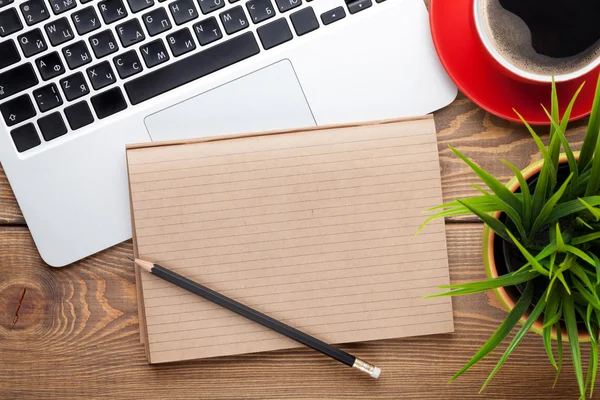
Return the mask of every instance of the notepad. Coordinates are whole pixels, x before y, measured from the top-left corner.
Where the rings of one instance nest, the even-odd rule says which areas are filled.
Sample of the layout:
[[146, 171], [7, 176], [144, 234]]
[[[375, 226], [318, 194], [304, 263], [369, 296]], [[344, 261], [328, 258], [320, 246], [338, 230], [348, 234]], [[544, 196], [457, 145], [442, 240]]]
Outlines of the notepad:
[[[449, 280], [444, 221], [431, 222], [417, 237], [415, 233], [424, 220], [423, 209], [442, 203], [441, 180], [435, 126], [431, 116], [411, 120], [382, 122], [156, 144], [129, 146], [127, 153], [130, 182], [135, 257], [153, 261], [322, 340], [334, 344], [453, 332], [452, 304], [449, 298], [423, 299]], [[293, 341], [151, 275], [136, 271], [142, 337], [150, 363], [158, 363], [284, 349], [300, 346]]]

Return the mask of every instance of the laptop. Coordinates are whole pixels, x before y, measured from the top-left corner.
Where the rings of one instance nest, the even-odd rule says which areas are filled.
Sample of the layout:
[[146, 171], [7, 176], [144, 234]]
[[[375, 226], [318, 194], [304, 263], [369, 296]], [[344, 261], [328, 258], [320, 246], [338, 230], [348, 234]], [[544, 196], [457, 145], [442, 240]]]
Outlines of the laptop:
[[9, 0], [0, 0], [0, 159], [42, 258], [50, 266], [61, 267], [131, 238], [131, 224], [125, 153], [126, 144], [386, 119], [427, 114], [450, 103], [458, 93], [437, 59], [429, 31], [428, 13], [422, 0]]

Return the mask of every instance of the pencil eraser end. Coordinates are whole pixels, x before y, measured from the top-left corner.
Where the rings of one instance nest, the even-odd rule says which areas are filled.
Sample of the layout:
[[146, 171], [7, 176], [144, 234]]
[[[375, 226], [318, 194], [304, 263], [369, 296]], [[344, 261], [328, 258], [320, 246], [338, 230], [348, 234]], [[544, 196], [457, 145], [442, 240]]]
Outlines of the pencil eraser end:
[[371, 374], [372, 377], [376, 379], [379, 378], [379, 377], [381, 373], [381, 369], [377, 367], [374, 367], [373, 372]]

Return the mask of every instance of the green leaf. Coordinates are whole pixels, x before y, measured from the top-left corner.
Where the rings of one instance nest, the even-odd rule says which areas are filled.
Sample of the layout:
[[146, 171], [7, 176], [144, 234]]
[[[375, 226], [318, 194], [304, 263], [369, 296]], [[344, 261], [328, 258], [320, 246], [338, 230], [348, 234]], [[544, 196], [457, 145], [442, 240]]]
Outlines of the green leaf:
[[518, 274], [514, 274], [504, 275], [483, 281], [473, 282], [460, 284], [440, 286], [440, 289], [450, 289], [453, 291], [428, 296], [425, 298], [431, 298], [466, 294], [477, 293], [501, 287], [511, 286], [530, 281], [538, 277], [539, 273], [535, 272], [525, 271]]
[[[558, 168], [559, 157], [560, 153], [560, 147], [559, 142], [555, 139], [556, 129], [555, 125], [551, 125], [550, 136], [550, 143], [549, 150], [552, 161], [555, 168]], [[552, 81], [551, 106], [552, 114], [547, 113], [551, 121], [559, 121], [559, 104], [556, 86], [556, 83], [553, 76]], [[546, 109], [542, 104], [542, 108]]]
[[[595, 156], [592, 161], [591, 175], [588, 181], [588, 185], [584, 196], [590, 196], [595, 195], [600, 193], [600, 157]], [[600, 140], [597, 140], [595, 155], [600, 155]]]
[[536, 219], [533, 225], [530, 235], [529, 239], [533, 241], [533, 238], [537, 232], [543, 225], [547, 221], [549, 216], [556, 205], [563, 195], [573, 175], [571, 174], [566, 180], [560, 188], [548, 201], [543, 207]]
[[591, 230], [595, 230], [594, 228], [580, 217], [577, 217], [576, 220], [576, 222], [585, 227]]
[[581, 294], [585, 300], [595, 308], [600, 310], [600, 301], [590, 293], [589, 293], [581, 282], [577, 279], [572, 279], [573, 283], [579, 294]]
[[470, 167], [488, 187], [494, 193], [505, 202], [509, 204], [522, 215], [522, 203], [516, 195], [508, 189], [508, 188], [492, 175], [487, 172], [470, 160], [459, 151], [451, 146], [450, 149]]
[[586, 315], [584, 319], [586, 327], [590, 336], [590, 346], [591, 350], [590, 355], [590, 362], [588, 367], [588, 371], [585, 384], [586, 392], [588, 387], [590, 387], [590, 398], [592, 398], [597, 374], [598, 362], [598, 325], [592, 325], [591, 321], [592, 309], [591, 305], [588, 305], [587, 311]]
[[554, 388], [559, 378], [562, 367], [563, 359], [562, 336], [562, 329], [560, 321], [555, 324], [555, 329], [557, 336], [557, 353], [558, 357], [557, 370], [556, 376], [553, 384], [553, 388]]
[[594, 260], [584, 252], [581, 250], [575, 247], [570, 245], [566, 245], [566, 248], [569, 253], [573, 254], [578, 257], [595, 267], [596, 265]]
[[565, 319], [566, 328], [569, 340], [573, 364], [580, 393], [580, 395], [585, 396], [585, 391], [583, 377], [581, 356], [575, 310], [573, 301], [573, 297], [569, 295], [564, 297], [563, 302], [563, 312]]
[[600, 239], [600, 232], [596, 232], [596, 233], [589, 234], [577, 237], [572, 239], [570, 243], [575, 246], [590, 242], [596, 240]]
[[[595, 263], [596, 269], [597, 285], [600, 285], [600, 258], [594, 254], [592, 254], [592, 258], [594, 259]], [[600, 320], [597, 322], [600, 323]]]
[[[557, 205], [548, 217], [548, 222], [554, 222], [562, 218], [584, 210], [587, 208], [578, 199]], [[600, 205], [600, 196], [592, 196], [582, 199], [587, 203], [592, 206]]]
[[517, 229], [523, 240], [527, 240], [527, 235], [524, 227], [522, 222], [522, 218], [516, 210], [511, 206], [507, 203], [502, 200], [499, 196], [493, 196], [487, 192], [483, 189], [476, 185], [472, 185], [474, 188], [490, 198], [490, 201], [494, 201], [499, 209], [504, 212], [515, 225]]
[[557, 247], [557, 251], [561, 253], [566, 253], [567, 251], [560, 228], [559, 224], [557, 222], [556, 227], [556, 237]]
[[453, 381], [482, 359], [497, 347], [506, 337], [515, 326], [527, 310], [531, 303], [533, 292], [533, 285], [528, 283], [524, 292], [513, 308], [497, 330], [462, 369], [455, 374], [449, 381]]
[[529, 251], [525, 249], [511, 233], [507, 231], [508, 236], [510, 237], [514, 244], [515, 244], [526, 259], [532, 266], [534, 270], [545, 276], [549, 276], [549, 273]]
[[556, 255], [556, 253], [552, 253], [550, 263], [549, 273], [549, 277], [553, 276], [552, 275], [552, 273], [556, 260], [557, 253]]
[[599, 222], [600, 220], [600, 210], [593, 207], [583, 199], [579, 198], [578, 200], [583, 204], [588, 211], [592, 214], [595, 219], [595, 222]]
[[545, 299], [546, 295], [543, 295], [536, 305], [526, 321], [522, 326], [509, 345], [495, 367], [486, 380], [481, 389], [480, 394], [489, 383], [493, 377], [524, 338], [529, 331], [531, 327], [536, 321], [544, 310], [546, 304]]
[[549, 285], [549, 289], [547, 290], [551, 290], [557, 278], [558, 279], [563, 283], [563, 285], [568, 293], [571, 294], [570, 289], [566, 282], [562, 273], [569, 269], [571, 266], [573, 262], [574, 258], [572, 257], [566, 260], [562, 263], [557, 271], [552, 278]]
[[495, 218], [467, 204], [462, 202], [461, 200], [456, 200], [467, 208], [471, 210], [471, 212], [477, 216], [486, 224], [498, 235], [505, 240], [509, 240], [507, 233], [507, 228], [502, 222]]
[[600, 307], [600, 301], [596, 293], [596, 288], [594, 283], [593, 285], [587, 274], [582, 267], [575, 262], [571, 267], [570, 271], [580, 279], [589, 289], [591, 293], [596, 299], [599, 302], [597, 303]]
[[600, 74], [596, 90], [596, 92], [586, 135], [581, 149], [579, 161], [579, 170], [581, 174], [590, 164], [593, 158], [596, 151], [596, 147], [600, 130]]
[[555, 292], [551, 293], [549, 289], [546, 292], [547, 305], [544, 312], [543, 329], [543, 342], [549, 359], [552, 365], [557, 369], [557, 365], [552, 350], [552, 342], [551, 335], [553, 326], [556, 322], [560, 321], [561, 315], [559, 312], [559, 299]]
[[510, 168], [513, 172], [517, 178], [521, 190], [524, 214], [523, 216], [525, 229], [528, 230], [531, 226], [532, 222], [532, 199], [529, 187], [526, 180], [523, 175], [521, 171], [515, 166], [506, 160], [501, 161]]

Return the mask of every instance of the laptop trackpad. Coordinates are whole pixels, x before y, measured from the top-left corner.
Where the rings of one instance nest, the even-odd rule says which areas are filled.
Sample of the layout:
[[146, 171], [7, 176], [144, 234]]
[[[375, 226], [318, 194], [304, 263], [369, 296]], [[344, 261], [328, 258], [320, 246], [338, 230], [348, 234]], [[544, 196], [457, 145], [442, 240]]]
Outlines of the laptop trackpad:
[[316, 124], [295, 73], [289, 60], [284, 60], [247, 75], [146, 117], [145, 122], [148, 131], [153, 141], [184, 139], [229, 134], [257, 132], [315, 126]]

